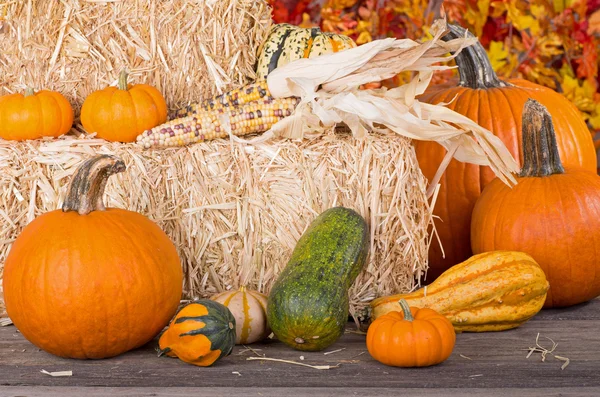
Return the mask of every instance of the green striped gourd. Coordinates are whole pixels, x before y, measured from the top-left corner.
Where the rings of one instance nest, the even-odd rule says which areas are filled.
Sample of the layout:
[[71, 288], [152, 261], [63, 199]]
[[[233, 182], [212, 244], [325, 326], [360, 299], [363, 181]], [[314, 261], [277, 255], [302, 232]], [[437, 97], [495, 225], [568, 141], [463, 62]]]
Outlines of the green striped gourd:
[[355, 43], [350, 37], [340, 34], [326, 32], [322, 32], [319, 28], [304, 28], [289, 24], [277, 24], [272, 27], [268, 36], [259, 49], [257, 68], [257, 79], [266, 79], [267, 75], [276, 68], [302, 58], [312, 58], [326, 54], [333, 53], [356, 47]]
[[227, 307], [217, 302], [210, 300], [197, 300], [188, 304], [179, 310], [167, 329], [161, 336], [159, 340], [159, 357], [163, 355], [171, 357], [177, 357], [184, 362], [199, 366], [210, 366], [223, 357], [230, 355], [235, 344], [236, 332], [236, 322], [234, 317]]

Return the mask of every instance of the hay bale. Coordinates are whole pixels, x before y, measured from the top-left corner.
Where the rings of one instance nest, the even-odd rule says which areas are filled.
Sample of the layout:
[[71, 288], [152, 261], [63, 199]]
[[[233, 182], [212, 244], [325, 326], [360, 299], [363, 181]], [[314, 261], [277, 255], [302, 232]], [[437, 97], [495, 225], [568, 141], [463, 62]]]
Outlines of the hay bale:
[[206, 142], [179, 149], [143, 150], [137, 146], [111, 143], [99, 139], [66, 137], [56, 140], [21, 142], [0, 141], [0, 236], [0, 263], [4, 262], [12, 242], [27, 223], [44, 212], [60, 208], [69, 178], [83, 160], [95, 154], [114, 154], [124, 159], [128, 167], [126, 172], [112, 177], [107, 188], [106, 204], [140, 212], [155, 220], [171, 238], [179, 250], [185, 275], [184, 289], [186, 297], [206, 297], [218, 292], [247, 285], [267, 293], [279, 273], [285, 266], [297, 241], [310, 222], [325, 209], [339, 205], [355, 209], [365, 217], [371, 228], [371, 251], [368, 262], [351, 291], [352, 312], [356, 313], [379, 295], [410, 291], [426, 268], [431, 217], [426, 198], [426, 181], [418, 167], [411, 141], [394, 134], [371, 133], [363, 140], [357, 140], [350, 135], [329, 133], [299, 141], [277, 139], [254, 145], [224, 140]]
[[270, 9], [265, 0], [249, 1], [221, 0], [146, 0], [124, 1], [50, 0], [15, 0], [0, 3], [0, 19], [5, 14], [4, 21], [0, 21], [0, 95], [22, 91], [28, 86], [59, 91], [67, 97], [78, 112], [86, 96], [93, 91], [115, 83], [122, 68], [131, 70], [131, 83], [151, 83], [163, 93], [171, 111], [192, 101], [214, 94], [219, 87], [226, 89], [236, 87], [253, 79], [256, 50], [270, 26]]

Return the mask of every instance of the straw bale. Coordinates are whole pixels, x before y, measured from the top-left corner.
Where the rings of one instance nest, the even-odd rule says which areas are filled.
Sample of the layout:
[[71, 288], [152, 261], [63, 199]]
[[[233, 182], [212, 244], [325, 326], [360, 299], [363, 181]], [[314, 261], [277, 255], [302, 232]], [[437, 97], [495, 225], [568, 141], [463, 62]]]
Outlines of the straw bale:
[[364, 216], [371, 228], [371, 251], [368, 262], [351, 291], [351, 308], [358, 316], [372, 299], [383, 294], [406, 292], [413, 289], [427, 267], [428, 232], [432, 219], [426, 196], [426, 181], [418, 167], [411, 141], [396, 134], [373, 133], [360, 140], [347, 133], [329, 132], [301, 140], [277, 139], [251, 145], [230, 140], [209, 141], [183, 148], [162, 150], [142, 150], [136, 145], [111, 143], [88, 136], [68, 136], [55, 140], [19, 142], [0, 141], [0, 234], [0, 263], [4, 263], [12, 242], [27, 223], [44, 212], [60, 208], [69, 178], [84, 159], [98, 153], [114, 154], [123, 158], [128, 167], [126, 172], [112, 177], [107, 188], [106, 201], [108, 205], [141, 212], [157, 222], [177, 245], [184, 270], [184, 291], [187, 298], [206, 297], [218, 292], [245, 285], [267, 293], [279, 273], [285, 266], [297, 241], [310, 222], [325, 209], [336, 206], [352, 207]]
[[220, 88], [224, 90], [242, 85], [255, 78], [254, 67], [257, 49], [270, 26], [270, 8], [265, 0], [126, 0], [9, 0], [0, 2], [0, 17], [6, 14], [0, 30], [0, 95], [23, 91], [26, 86], [55, 90], [64, 94], [78, 112], [86, 96], [93, 91], [115, 83], [122, 68], [131, 70], [131, 83], [148, 83], [158, 88], [166, 98], [171, 111], [190, 102], [216, 93]]

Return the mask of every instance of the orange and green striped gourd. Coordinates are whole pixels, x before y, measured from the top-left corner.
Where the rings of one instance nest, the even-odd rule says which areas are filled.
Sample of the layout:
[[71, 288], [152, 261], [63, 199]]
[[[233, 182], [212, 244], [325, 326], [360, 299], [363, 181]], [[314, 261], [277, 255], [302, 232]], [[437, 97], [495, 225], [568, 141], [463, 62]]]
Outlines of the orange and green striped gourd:
[[187, 363], [204, 367], [213, 365], [216, 361], [231, 354], [235, 344], [236, 332], [236, 322], [234, 317], [227, 307], [217, 302], [210, 300], [196, 300], [181, 308], [159, 339], [159, 357], [165, 355], [171, 357], [176, 357]]

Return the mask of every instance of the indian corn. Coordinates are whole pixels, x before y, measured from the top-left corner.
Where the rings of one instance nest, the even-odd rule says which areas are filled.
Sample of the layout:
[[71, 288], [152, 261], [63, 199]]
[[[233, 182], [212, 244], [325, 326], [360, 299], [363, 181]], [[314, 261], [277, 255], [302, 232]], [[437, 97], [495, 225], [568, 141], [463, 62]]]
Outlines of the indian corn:
[[183, 146], [192, 143], [221, 138], [229, 137], [228, 127], [233, 135], [240, 136], [268, 131], [272, 126], [283, 118], [291, 115], [300, 99], [294, 97], [277, 99], [263, 99], [229, 109], [220, 108], [215, 110], [204, 111], [188, 116], [171, 120], [166, 123], [146, 131], [137, 137], [137, 142], [146, 148]]
[[178, 118], [189, 116], [205, 111], [230, 108], [231, 107], [237, 107], [255, 101], [262, 99], [272, 100], [266, 81], [260, 81], [228, 92], [211, 98], [205, 99], [198, 103], [191, 104], [184, 108], [179, 110], [175, 113], [175, 117]]

